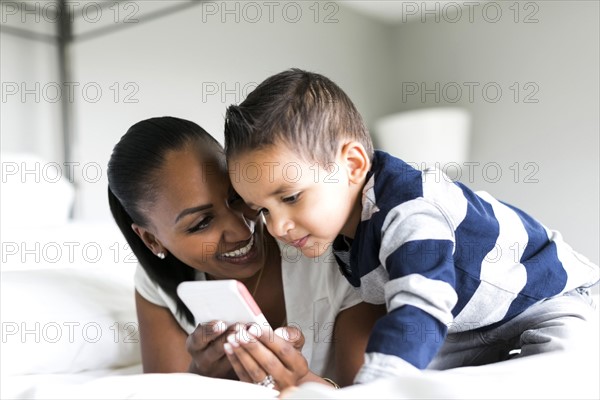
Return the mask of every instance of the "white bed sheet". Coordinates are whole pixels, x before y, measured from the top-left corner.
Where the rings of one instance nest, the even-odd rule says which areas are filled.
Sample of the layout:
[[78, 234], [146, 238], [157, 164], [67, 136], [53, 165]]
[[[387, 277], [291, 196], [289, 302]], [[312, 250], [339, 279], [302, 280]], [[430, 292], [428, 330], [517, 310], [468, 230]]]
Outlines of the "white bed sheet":
[[293, 399], [433, 399], [600, 399], [600, 376], [598, 346], [591, 343], [589, 353], [555, 353], [527, 357], [484, 366], [459, 368], [445, 371], [426, 371], [396, 378], [384, 379], [365, 384], [352, 386], [338, 390], [334, 390], [322, 385], [306, 384], [285, 397]]
[[[554, 353], [514, 360], [486, 366], [462, 368], [445, 371], [428, 371], [335, 390], [328, 386], [316, 384], [305, 384], [294, 390], [285, 392], [283, 397], [293, 399], [596, 399], [600, 398], [598, 354], [584, 354]], [[280, 393], [256, 385], [204, 377], [186, 373], [170, 374], [140, 374], [138, 365], [129, 368], [73, 374], [54, 374], [18, 377], [12, 380], [2, 382], [2, 399], [118, 399], [129, 398], [150, 399], [275, 398]]]
[[42, 374], [17, 376], [2, 382], [1, 399], [123, 399], [127, 398], [142, 399], [202, 399], [225, 398], [274, 398], [278, 395], [277, 391], [251, 384], [220, 379], [208, 378], [193, 374], [185, 373], [161, 374], [141, 374], [141, 364], [124, 368], [90, 371], [71, 374]]
[[15, 399], [36, 398], [49, 387], [55, 387], [53, 388], [79, 385], [106, 377], [115, 376], [128, 376], [142, 373], [142, 368], [141, 364], [137, 364], [127, 367], [92, 370], [73, 373], [51, 374], [27, 374], [11, 376], [2, 376], [2, 383], [0, 391], [2, 399]]
[[19, 376], [2, 383], [2, 399], [198, 399], [231, 398], [247, 399], [276, 398], [279, 392], [256, 385], [221, 379], [208, 378], [193, 374], [184, 373], [168, 374], [141, 374], [141, 366], [137, 365], [126, 368], [85, 372], [74, 374], [45, 374], [24, 376]]
[[[133, 273], [135, 265], [120, 233], [113, 223], [70, 223], [65, 225], [36, 229], [2, 228], [3, 258], [2, 269], [0, 315], [2, 322], [0, 399], [94, 399], [149, 398], [154, 399], [183, 398], [274, 398], [277, 392], [256, 385], [203, 377], [191, 374], [142, 374], [136, 330], [135, 308], [133, 298]], [[480, 367], [464, 368], [441, 372], [431, 371], [335, 390], [322, 385], [306, 384], [290, 394], [292, 398], [459, 398], [503, 399], [514, 398], [565, 399], [600, 399], [600, 356], [596, 339], [586, 347], [587, 351], [581, 354], [554, 353]], [[101, 328], [103, 335], [97, 341], [93, 329], [82, 335], [84, 324]], [[51, 250], [77, 248], [72, 258], [65, 252], [59, 260]], [[78, 321], [73, 340], [67, 340], [65, 327]], [[58, 340], [53, 327], [62, 329], [63, 336]], [[40, 248], [40, 260], [28, 250]], [[101, 249], [102, 254], [96, 257], [93, 249]], [[87, 243], [89, 252], [81, 252]], [[37, 321], [41, 328], [33, 329]], [[31, 333], [23, 334], [26, 327]]]

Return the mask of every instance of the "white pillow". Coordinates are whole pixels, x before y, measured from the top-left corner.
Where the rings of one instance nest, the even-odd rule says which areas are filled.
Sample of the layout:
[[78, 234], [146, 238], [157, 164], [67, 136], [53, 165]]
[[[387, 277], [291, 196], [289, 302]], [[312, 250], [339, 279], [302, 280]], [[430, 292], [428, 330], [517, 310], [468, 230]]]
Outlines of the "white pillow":
[[60, 268], [72, 267], [77, 268], [86, 268], [102, 266], [114, 266], [121, 265], [125, 268], [132, 268], [138, 263], [136, 258], [115, 222], [111, 221], [97, 222], [75, 221], [59, 225], [44, 227], [5, 227], [1, 220], [1, 267], [3, 271], [10, 270]]
[[3, 153], [0, 157], [2, 168], [0, 199], [0, 218], [3, 227], [38, 227], [51, 226], [64, 223], [69, 219], [75, 195], [74, 187], [66, 177], [67, 167], [62, 163], [48, 161], [32, 154]]
[[[8, 270], [2, 271], [0, 312], [2, 328], [2, 348], [1, 367], [2, 375], [53, 373], [73, 373], [89, 370], [116, 368], [135, 364], [141, 362], [137, 324], [134, 301], [133, 274], [134, 264], [130, 266], [100, 266], [81, 268], [71, 268]], [[131, 278], [123, 280], [123, 275]]]

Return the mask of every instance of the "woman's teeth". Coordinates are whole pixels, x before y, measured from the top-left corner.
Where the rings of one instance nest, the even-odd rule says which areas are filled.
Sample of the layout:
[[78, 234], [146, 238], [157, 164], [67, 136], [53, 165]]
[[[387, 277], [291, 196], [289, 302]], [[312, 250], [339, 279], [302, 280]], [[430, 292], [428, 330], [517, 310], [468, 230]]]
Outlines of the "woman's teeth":
[[254, 236], [252, 236], [248, 244], [245, 246], [241, 248], [231, 252], [225, 253], [222, 254], [223, 257], [238, 257], [246, 255], [250, 250], [252, 247], [254, 243]]

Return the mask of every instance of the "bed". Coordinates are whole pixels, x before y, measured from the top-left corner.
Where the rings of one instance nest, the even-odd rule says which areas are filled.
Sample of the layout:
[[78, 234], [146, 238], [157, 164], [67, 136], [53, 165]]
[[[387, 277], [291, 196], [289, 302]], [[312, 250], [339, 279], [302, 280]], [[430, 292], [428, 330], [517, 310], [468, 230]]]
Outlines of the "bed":
[[[2, 325], [0, 395], [1, 399], [176, 398], [275, 398], [278, 392], [252, 384], [203, 377], [192, 374], [142, 374], [134, 300], [133, 275], [136, 261], [113, 221], [95, 222], [71, 221], [68, 217], [74, 193], [69, 184], [28, 183], [3, 175], [2, 206], [2, 253], [0, 318]], [[336, 390], [323, 385], [307, 384], [284, 394], [288, 398], [483, 398], [600, 399], [598, 332], [578, 353], [556, 353], [480, 367], [462, 368], [443, 372], [427, 371]], [[12, 162], [10, 157], [3, 157], [3, 162]], [[16, 212], [20, 207], [28, 212]]]

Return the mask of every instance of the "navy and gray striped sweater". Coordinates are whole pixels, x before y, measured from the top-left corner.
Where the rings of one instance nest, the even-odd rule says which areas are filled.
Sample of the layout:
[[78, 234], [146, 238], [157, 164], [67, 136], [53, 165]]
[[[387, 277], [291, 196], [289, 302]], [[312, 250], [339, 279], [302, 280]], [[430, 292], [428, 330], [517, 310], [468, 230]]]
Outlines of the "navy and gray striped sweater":
[[599, 280], [599, 269], [564, 242], [559, 233], [550, 230], [519, 209], [501, 202], [484, 192], [474, 192], [463, 185], [443, 177], [439, 171], [420, 171], [386, 153], [377, 151], [363, 191], [361, 220], [353, 240], [339, 236], [333, 244], [334, 253], [342, 272], [353, 286], [358, 287], [365, 302], [387, 305], [387, 315], [377, 321], [368, 343], [367, 352], [397, 356], [420, 369], [425, 369], [440, 348], [448, 333], [492, 328], [511, 319], [538, 301], [584, 286], [591, 286]]

